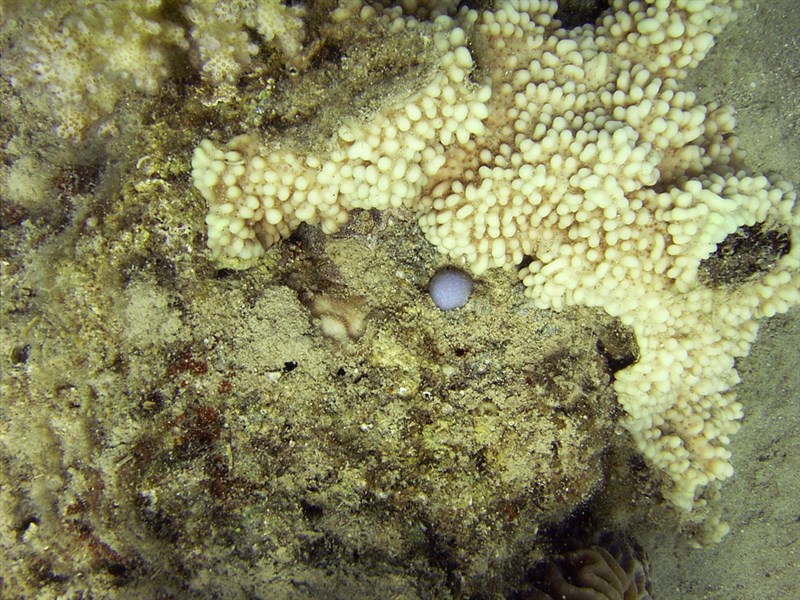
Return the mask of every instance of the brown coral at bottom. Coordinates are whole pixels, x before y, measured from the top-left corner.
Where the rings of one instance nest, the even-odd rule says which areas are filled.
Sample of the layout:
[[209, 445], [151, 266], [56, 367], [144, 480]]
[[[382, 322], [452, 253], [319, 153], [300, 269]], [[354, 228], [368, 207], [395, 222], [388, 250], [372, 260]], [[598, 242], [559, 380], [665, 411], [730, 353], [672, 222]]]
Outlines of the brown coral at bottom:
[[649, 563], [644, 549], [632, 540], [623, 535], [604, 535], [599, 544], [581, 548], [555, 558], [542, 565], [542, 572], [534, 587], [523, 596], [527, 600], [649, 600], [653, 598], [653, 587], [649, 572]]

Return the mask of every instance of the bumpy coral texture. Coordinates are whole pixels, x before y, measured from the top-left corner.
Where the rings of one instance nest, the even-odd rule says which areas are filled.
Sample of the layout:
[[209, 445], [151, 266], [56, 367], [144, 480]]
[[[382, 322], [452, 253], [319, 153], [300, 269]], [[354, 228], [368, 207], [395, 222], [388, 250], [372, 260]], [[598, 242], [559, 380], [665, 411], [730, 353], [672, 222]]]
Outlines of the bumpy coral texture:
[[235, 96], [235, 83], [252, 65], [262, 43], [278, 48], [287, 63], [298, 57], [305, 32], [302, 19], [304, 12], [303, 6], [291, 7], [283, 5], [277, 0], [231, 0], [224, 2], [213, 0], [191, 0], [183, 10], [191, 25], [189, 34], [193, 42], [192, 55], [205, 83], [210, 86], [213, 101], [229, 101]]
[[0, 61], [0, 70], [18, 91], [30, 110], [51, 119], [59, 137], [73, 139], [83, 138], [91, 127], [105, 127], [117, 103], [128, 92], [156, 93], [169, 74], [169, 47], [187, 47], [182, 31], [177, 25], [160, 20], [161, 0], [142, 2], [128, 0], [112, 3], [99, 3], [80, 0], [72, 3], [55, 4], [42, 11], [41, 18], [24, 22], [16, 45], [6, 52]]
[[[742, 410], [730, 388], [739, 381], [733, 360], [747, 353], [757, 331], [757, 319], [785, 311], [800, 300], [800, 220], [793, 208], [795, 193], [791, 186], [737, 170], [732, 111], [715, 105], [703, 105], [679, 83], [712, 47], [714, 37], [733, 16], [734, 3], [718, 0], [615, 0], [595, 25], [566, 30], [553, 18], [558, 5], [550, 0], [508, 0], [482, 12], [464, 9], [435, 17], [433, 41], [441, 56], [439, 72], [423, 89], [365, 121], [343, 123], [328, 153], [310, 153], [250, 134], [221, 145], [206, 139], [194, 152], [193, 182], [208, 202], [208, 244], [214, 256], [251, 259], [304, 223], [319, 223], [326, 232], [335, 232], [352, 209], [405, 207], [415, 212], [426, 237], [441, 251], [479, 275], [488, 268], [527, 264], [519, 273], [527, 292], [539, 308], [558, 310], [575, 304], [600, 307], [634, 329], [640, 347], [639, 362], [616, 373], [615, 391], [627, 415], [623, 423], [642, 452], [665, 477], [664, 495], [676, 506], [688, 512], [704, 505], [703, 488], [714, 489], [732, 474], [728, 437], [737, 431]], [[760, 232], [754, 239], [786, 241], [766, 248], [768, 265], [726, 282], [702, 277], [726, 239], [737, 231]], [[377, 11], [354, 0], [337, 9], [336, 17], [379, 21], [392, 30], [421, 27], [416, 17], [397, 8]]]

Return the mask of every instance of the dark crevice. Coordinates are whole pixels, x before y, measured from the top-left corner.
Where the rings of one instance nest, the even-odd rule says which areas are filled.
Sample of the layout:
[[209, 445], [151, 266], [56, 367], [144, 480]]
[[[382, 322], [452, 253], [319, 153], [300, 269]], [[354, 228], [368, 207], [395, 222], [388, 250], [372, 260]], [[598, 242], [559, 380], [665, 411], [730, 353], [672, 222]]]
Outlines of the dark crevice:
[[580, 26], [594, 24], [602, 13], [609, 8], [610, 4], [608, 0], [562, 0], [559, 4], [558, 10], [556, 11], [555, 18], [559, 20], [565, 29], [573, 29]]
[[789, 231], [785, 228], [771, 229], [762, 223], [752, 226], [742, 226], [724, 239], [710, 257], [701, 262], [698, 274], [700, 281], [709, 287], [716, 288], [726, 285], [739, 285], [751, 279], [759, 277], [773, 269], [778, 260], [790, 252], [791, 244]]

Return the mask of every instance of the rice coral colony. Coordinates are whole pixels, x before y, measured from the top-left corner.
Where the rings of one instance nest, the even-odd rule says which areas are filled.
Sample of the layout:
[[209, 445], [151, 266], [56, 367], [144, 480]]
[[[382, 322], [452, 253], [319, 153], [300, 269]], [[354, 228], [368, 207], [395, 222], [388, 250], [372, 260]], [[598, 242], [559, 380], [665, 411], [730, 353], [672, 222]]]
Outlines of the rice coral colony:
[[[341, 4], [333, 18], [377, 24], [392, 32], [407, 30], [430, 36], [439, 55], [437, 70], [422, 88], [364, 120], [343, 123], [325, 151], [304, 151], [278, 139], [244, 135], [220, 145], [206, 139], [197, 147], [192, 161], [194, 184], [208, 202], [208, 245], [216, 257], [255, 258], [302, 223], [319, 223], [326, 232], [335, 232], [354, 208], [405, 207], [415, 212], [425, 236], [442, 252], [464, 262], [476, 276], [491, 267], [510, 267], [533, 260], [519, 272], [527, 293], [540, 308], [560, 309], [575, 304], [601, 307], [635, 330], [640, 360], [616, 374], [615, 390], [626, 415], [624, 424], [645, 456], [666, 475], [665, 496], [676, 506], [689, 512], [703, 503], [702, 490], [732, 476], [728, 437], [736, 431], [743, 412], [730, 389], [738, 380], [733, 359], [746, 354], [757, 333], [757, 319], [785, 311], [800, 300], [800, 226], [792, 186], [737, 171], [731, 111], [699, 102], [678, 84], [711, 48], [715, 34], [733, 17], [734, 3], [723, 0], [614, 0], [595, 25], [564, 30], [554, 18], [558, 4], [551, 0], [500, 0], [492, 11], [445, 7], [439, 15], [423, 2], [382, 9], [353, 0]], [[708, 272], [729, 237], [744, 232], [767, 241], [768, 266], [721, 279]]]

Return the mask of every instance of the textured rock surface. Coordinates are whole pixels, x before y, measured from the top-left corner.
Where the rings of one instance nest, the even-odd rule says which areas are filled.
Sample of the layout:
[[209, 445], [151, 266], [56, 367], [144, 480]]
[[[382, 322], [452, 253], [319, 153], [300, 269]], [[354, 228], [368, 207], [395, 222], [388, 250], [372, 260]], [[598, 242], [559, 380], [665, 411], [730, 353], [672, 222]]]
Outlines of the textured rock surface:
[[[208, 281], [202, 293], [174, 307], [175, 297], [138, 274], [119, 301], [119, 331], [76, 314], [86, 334], [113, 336], [111, 365], [92, 374], [74, 364], [79, 357], [63, 336], [10, 349], [18, 355], [5, 380], [4, 452], [15, 493], [3, 497], [9, 531], [21, 536], [6, 579], [15, 586], [45, 584], [76, 591], [86, 584], [70, 579], [76, 568], [92, 570], [91, 586], [131, 579], [142, 592], [147, 578], [174, 594], [197, 593], [238, 597], [250, 589], [269, 590], [270, 595], [290, 594], [290, 580], [312, 595], [337, 588], [361, 590], [357, 581], [365, 575], [371, 589], [422, 596], [480, 589], [504, 590], [503, 576], [521, 572], [540, 555], [537, 525], [560, 520], [605, 484], [605, 458], [618, 416], [604, 346], [634, 353], [611, 319], [576, 312], [557, 320], [540, 311], [500, 272], [482, 280], [469, 305], [456, 316], [438, 311], [424, 290], [427, 274], [418, 269], [436, 259], [413, 225], [365, 213], [337, 240], [309, 230], [283, 249], [278, 266]], [[364, 320], [364, 334], [355, 340], [328, 338], [310, 307], [321, 297], [344, 313], [354, 306]], [[51, 411], [37, 414], [34, 423], [20, 418], [24, 401], [17, 388]], [[26, 579], [30, 561], [41, 561], [42, 581]], [[11, 449], [24, 446], [25, 460], [11, 460]], [[222, 576], [223, 566], [238, 573], [233, 579]]]

